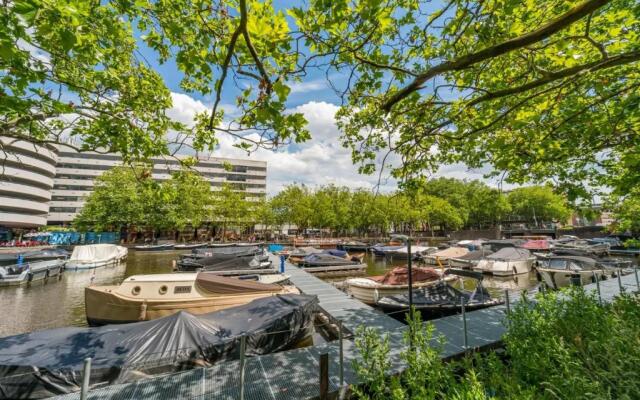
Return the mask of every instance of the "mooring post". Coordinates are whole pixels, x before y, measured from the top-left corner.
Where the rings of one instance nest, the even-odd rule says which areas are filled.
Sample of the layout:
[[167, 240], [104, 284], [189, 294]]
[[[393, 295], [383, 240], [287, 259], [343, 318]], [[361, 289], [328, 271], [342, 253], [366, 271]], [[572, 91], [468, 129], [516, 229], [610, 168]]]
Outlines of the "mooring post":
[[89, 386], [90, 380], [91, 362], [91, 358], [85, 358], [84, 363], [83, 370], [82, 383], [80, 397], [81, 400], [86, 400], [88, 396]]
[[411, 313], [413, 309], [413, 288], [412, 265], [412, 259], [411, 242], [411, 238], [407, 238], [407, 250], [408, 264], [407, 262], [408, 270], [408, 285], [409, 303], [409, 307]]
[[602, 306], [602, 299], [600, 285], [600, 281], [598, 276], [596, 272], [594, 270], [593, 274], [595, 278], [596, 285], [599, 301], [599, 302]]
[[465, 307], [465, 301], [464, 297], [461, 297], [461, 310], [463, 326], [463, 330], [464, 336], [463, 335], [464, 343], [464, 350], [468, 349], [468, 342], [467, 323]]
[[339, 371], [340, 386], [341, 388], [344, 384], [344, 360], [343, 337], [343, 328], [342, 321], [340, 320], [338, 321], [339, 351]]
[[240, 400], [244, 400], [245, 367], [246, 357], [245, 352], [246, 354], [246, 337], [244, 334], [240, 339], [240, 347], [239, 351], [240, 351], [239, 357], [240, 361]]
[[621, 269], [618, 268], [617, 271], [617, 276], [619, 287], [620, 292], [621, 294], [624, 290], [624, 288], [621, 281]]
[[510, 312], [510, 302], [509, 293], [508, 289], [505, 289], [505, 302], [507, 310], [507, 314], [511, 313]]
[[320, 400], [328, 400], [328, 391], [329, 387], [328, 374], [328, 353], [320, 354]]

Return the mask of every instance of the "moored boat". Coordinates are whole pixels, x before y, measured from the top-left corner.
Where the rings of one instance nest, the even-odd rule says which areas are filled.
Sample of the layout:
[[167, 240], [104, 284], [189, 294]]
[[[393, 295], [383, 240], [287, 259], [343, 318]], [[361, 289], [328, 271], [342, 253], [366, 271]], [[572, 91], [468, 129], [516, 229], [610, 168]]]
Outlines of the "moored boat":
[[605, 242], [596, 243], [590, 242], [588, 240], [571, 237], [564, 237], [552, 243], [551, 247], [553, 251], [560, 250], [575, 250], [584, 252], [586, 254], [598, 256], [602, 256], [608, 254], [610, 249], [610, 244]]
[[[473, 278], [478, 282], [474, 291], [470, 291], [458, 289], [443, 281], [439, 281], [432, 285], [414, 290], [411, 298], [413, 307], [429, 318], [449, 315], [461, 312], [463, 300], [466, 312], [495, 306], [503, 303], [501, 299], [493, 298], [482, 285], [482, 274], [476, 272], [450, 269], [445, 273]], [[409, 310], [409, 292], [405, 293], [383, 297], [375, 304], [385, 312], [396, 313]]]
[[190, 250], [199, 248], [203, 248], [209, 246], [209, 243], [205, 242], [201, 243], [188, 243], [176, 244], [172, 247], [176, 250]]
[[49, 248], [51, 249], [36, 250], [21, 252], [15, 252], [3, 254], [0, 254], [0, 266], [5, 265], [14, 265], [18, 263], [19, 259], [21, 259], [23, 263], [50, 260], [63, 260], [69, 257], [69, 252], [63, 249], [57, 248]]
[[367, 243], [356, 241], [346, 241], [348, 242], [343, 242], [338, 244], [336, 249], [347, 251], [351, 251], [366, 252], [369, 248], [370, 247]]
[[[400, 294], [408, 290], [408, 267], [396, 267], [383, 275], [367, 277], [346, 279], [345, 284], [347, 288], [347, 292], [355, 298], [369, 305], [374, 305], [379, 298], [396, 294]], [[426, 268], [414, 267], [412, 270], [412, 287], [417, 288], [433, 285], [440, 280], [454, 280], [452, 276], [445, 277], [442, 272], [431, 268]]]
[[326, 253], [317, 253], [315, 254], [311, 254], [306, 257], [301, 261], [297, 264], [301, 267], [315, 267], [338, 266], [357, 265], [361, 264], [361, 260], [354, 260]]
[[498, 276], [508, 276], [529, 273], [531, 270], [536, 257], [531, 254], [528, 250], [514, 247], [505, 247], [479, 261], [473, 268], [473, 270]]
[[489, 250], [482, 249], [480, 250], [474, 250], [462, 256], [453, 258], [449, 258], [448, 265], [453, 268], [470, 269], [477, 265], [480, 260], [489, 255], [493, 253]]
[[136, 275], [127, 278], [119, 286], [90, 286], [85, 288], [85, 304], [87, 320], [90, 325], [100, 325], [112, 323], [124, 323], [156, 319], [181, 311], [187, 311], [193, 314], [203, 314], [241, 305], [258, 298], [298, 292], [295, 287], [266, 284], [200, 272], [201, 273]]
[[0, 267], [0, 286], [15, 286], [60, 275], [64, 269], [64, 260], [57, 260], [46, 260], [26, 263], [18, 265], [6, 266]]
[[161, 319], [122, 325], [113, 325], [95, 328], [77, 327], [59, 328], [0, 338], [0, 381], [2, 385], [0, 397], [9, 399], [28, 398], [45, 398], [79, 391], [82, 383], [82, 370], [85, 358], [92, 358], [89, 389], [108, 385], [131, 382], [151, 376], [210, 366], [218, 362], [238, 359], [241, 337], [246, 337], [245, 354], [250, 357], [290, 349], [313, 334], [313, 322], [318, 302], [317, 297], [305, 295], [281, 295], [258, 299], [244, 305], [202, 315], [179, 312]]
[[449, 248], [438, 251], [432, 253], [423, 257], [424, 262], [429, 265], [442, 266], [447, 266], [450, 258], [459, 258], [469, 253], [469, 249], [465, 247], [451, 247]]
[[140, 252], [155, 252], [170, 251], [174, 250], [174, 244], [146, 244], [144, 245], [138, 245], [133, 247], [135, 251]]
[[[422, 258], [439, 250], [437, 247], [426, 246], [412, 245], [411, 250], [412, 259], [418, 258]], [[409, 256], [408, 251], [408, 246], [403, 246], [398, 248], [385, 251], [384, 253], [386, 257], [394, 259], [408, 259]]]
[[591, 283], [598, 279], [605, 279], [607, 275], [607, 271], [606, 267], [599, 265], [595, 259], [581, 256], [574, 256], [550, 255], [546, 259], [542, 259], [536, 269], [538, 274], [538, 278], [546, 284], [549, 288], [556, 289], [572, 285], [583, 285]]
[[267, 255], [257, 255], [249, 254], [247, 255], [232, 255], [225, 257], [214, 256], [210, 257], [192, 258], [182, 258], [176, 262], [176, 269], [180, 271], [195, 271], [200, 269], [209, 271], [238, 270], [248, 270], [269, 268], [272, 264]]
[[126, 247], [110, 244], [93, 244], [91, 245], [84, 245], [74, 247], [72, 254], [65, 264], [65, 268], [69, 270], [90, 269], [118, 263], [126, 259], [128, 252]]

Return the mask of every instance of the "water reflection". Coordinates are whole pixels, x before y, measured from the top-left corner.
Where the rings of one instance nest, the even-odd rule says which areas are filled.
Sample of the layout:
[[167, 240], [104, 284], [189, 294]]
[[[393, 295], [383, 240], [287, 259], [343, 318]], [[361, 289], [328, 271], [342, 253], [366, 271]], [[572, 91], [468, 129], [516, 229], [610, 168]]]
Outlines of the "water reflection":
[[65, 271], [60, 278], [50, 279], [46, 281], [39, 281], [25, 286], [0, 288], [0, 308], [2, 315], [0, 322], [0, 336], [4, 336], [28, 332], [36, 330], [68, 326], [86, 326], [84, 303], [84, 288], [92, 284], [101, 285], [117, 284], [127, 277], [135, 274], [167, 273], [172, 271], [172, 260], [177, 257], [178, 252], [152, 253], [137, 253], [131, 250], [126, 263], [91, 270], [75, 271]]

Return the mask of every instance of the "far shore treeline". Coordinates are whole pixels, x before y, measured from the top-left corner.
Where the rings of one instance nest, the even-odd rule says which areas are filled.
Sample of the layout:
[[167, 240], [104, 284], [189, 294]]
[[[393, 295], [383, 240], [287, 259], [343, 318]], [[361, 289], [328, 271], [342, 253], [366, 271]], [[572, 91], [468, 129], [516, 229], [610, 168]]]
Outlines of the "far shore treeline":
[[[173, 172], [167, 181], [155, 181], [145, 166], [121, 166], [106, 172], [96, 180], [95, 188], [73, 224], [79, 230], [117, 230], [133, 228], [155, 232], [163, 230], [197, 227], [209, 222], [221, 227], [224, 233], [228, 227], [243, 228], [259, 225], [275, 231], [289, 224], [297, 226], [300, 232], [309, 228], [320, 229], [333, 235], [383, 235], [391, 231], [412, 233], [419, 231], [434, 234], [462, 229], [478, 229], [489, 228], [505, 222], [514, 222], [540, 225], [544, 223], [560, 222], [564, 224], [575, 210], [561, 194], [555, 193], [551, 186], [533, 186], [518, 188], [505, 193], [476, 180], [470, 181], [448, 178], [436, 178], [410, 190], [387, 193], [375, 193], [368, 189], [326, 185], [313, 189], [303, 185], [289, 185], [273, 197], [257, 200], [247, 199], [239, 186], [227, 183], [218, 190], [212, 190], [210, 184], [195, 171], [185, 168]], [[617, 207], [621, 228], [633, 231], [635, 219], [632, 204]], [[593, 211], [581, 209], [583, 216]], [[632, 212], [625, 215], [622, 211], [627, 209]]]

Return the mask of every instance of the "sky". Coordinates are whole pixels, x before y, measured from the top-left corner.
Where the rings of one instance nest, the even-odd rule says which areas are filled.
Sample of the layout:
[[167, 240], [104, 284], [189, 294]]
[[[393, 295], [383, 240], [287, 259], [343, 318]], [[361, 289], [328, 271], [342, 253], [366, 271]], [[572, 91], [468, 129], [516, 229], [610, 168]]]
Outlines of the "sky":
[[[339, 99], [329, 84], [323, 70], [311, 70], [303, 82], [292, 84], [287, 106], [289, 110], [303, 113], [308, 122], [308, 126], [312, 139], [304, 143], [281, 147], [276, 151], [261, 149], [249, 155], [233, 146], [236, 139], [222, 134], [218, 136], [219, 145], [210, 155], [216, 157], [228, 157], [267, 161], [267, 190], [269, 195], [274, 195], [285, 186], [293, 183], [304, 184], [311, 187], [330, 184], [342, 185], [352, 188], [376, 188], [384, 192], [394, 191], [398, 184], [386, 174], [362, 175], [358, 173], [358, 167], [352, 163], [350, 150], [341, 146], [339, 139], [341, 133], [336, 125], [334, 116], [339, 107]], [[168, 115], [177, 120], [187, 124], [191, 123], [195, 114], [204, 110], [210, 110], [213, 103], [212, 97], [186, 92], [180, 88], [181, 75], [176, 66], [171, 60], [162, 65], [157, 64], [152, 50], [146, 48], [143, 42], [139, 41], [142, 54], [163, 77], [167, 86], [172, 91], [173, 107], [168, 110]], [[441, 176], [471, 179], [482, 179], [487, 170], [469, 170], [465, 165], [448, 165], [442, 167], [435, 176]], [[234, 112], [234, 101], [237, 91], [225, 86], [222, 101], [222, 106], [227, 114]], [[340, 84], [340, 76], [332, 75], [331, 79], [334, 84]], [[486, 181], [493, 186], [499, 185], [497, 181]]]

